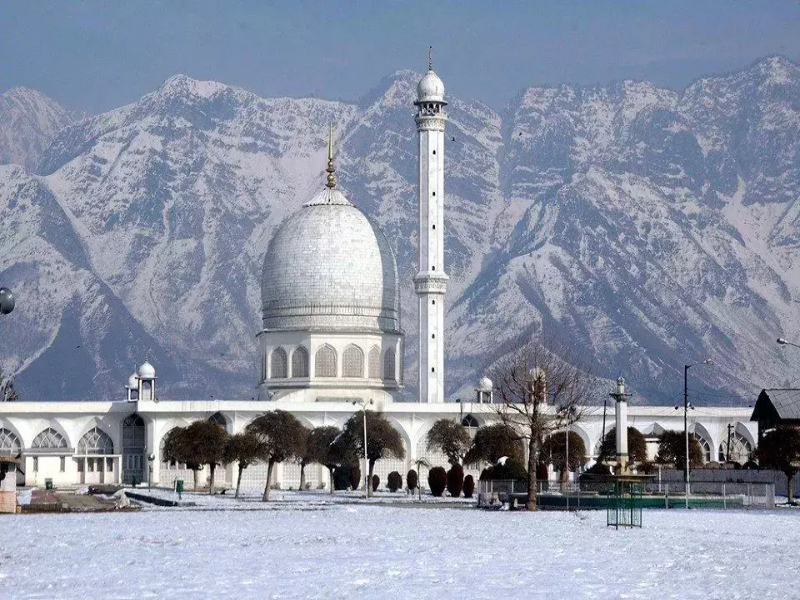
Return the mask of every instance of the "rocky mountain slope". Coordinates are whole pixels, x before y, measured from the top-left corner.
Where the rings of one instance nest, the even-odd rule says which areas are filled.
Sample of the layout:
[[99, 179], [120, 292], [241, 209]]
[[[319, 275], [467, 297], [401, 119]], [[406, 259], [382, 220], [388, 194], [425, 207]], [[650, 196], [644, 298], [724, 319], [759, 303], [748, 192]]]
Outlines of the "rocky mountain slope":
[[[517, 335], [538, 328], [580, 349], [596, 371], [609, 378], [624, 374], [642, 401], [669, 402], [682, 391], [682, 364], [712, 357], [717, 366], [692, 372], [695, 404], [754, 399], [754, 390], [799, 378], [800, 358], [777, 349], [774, 337], [799, 335], [800, 265], [798, 227], [800, 180], [800, 70], [792, 62], [774, 56], [732, 75], [702, 79], [680, 93], [630, 81], [599, 87], [532, 88], [523, 91], [500, 115], [482, 104], [449, 96], [446, 160], [446, 259], [451, 281], [448, 299], [448, 395], [467, 398], [480, 371]], [[160, 397], [252, 397], [256, 378], [260, 261], [273, 229], [323, 184], [327, 123], [336, 124], [339, 181], [351, 200], [380, 223], [396, 248], [403, 288], [403, 325], [407, 333], [407, 395], [413, 399], [416, 376], [416, 305], [411, 284], [416, 252], [416, 135], [411, 104], [418, 75], [404, 70], [389, 76], [355, 104], [309, 99], [267, 99], [221, 84], [175, 76], [137, 102], [63, 129], [39, 157], [36, 175], [15, 166], [0, 167], [0, 279], [18, 292], [18, 311], [0, 322], [4, 346], [0, 366], [15, 375], [21, 397], [51, 399], [117, 397], [129, 371], [148, 351], [158, 368]]]
[[0, 95], [0, 164], [18, 164], [34, 170], [38, 158], [57, 133], [73, 122], [73, 118], [56, 102], [38, 91], [22, 87], [15, 87]]

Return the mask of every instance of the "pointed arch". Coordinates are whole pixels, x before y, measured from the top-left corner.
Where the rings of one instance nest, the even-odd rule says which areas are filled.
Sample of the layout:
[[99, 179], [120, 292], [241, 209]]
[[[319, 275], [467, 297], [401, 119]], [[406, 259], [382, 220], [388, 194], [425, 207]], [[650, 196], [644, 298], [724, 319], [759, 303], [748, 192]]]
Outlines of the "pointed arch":
[[364, 375], [364, 354], [362, 349], [358, 345], [351, 344], [346, 347], [343, 353], [342, 365], [343, 373], [343, 377], [358, 378], [362, 378]]
[[383, 380], [395, 381], [397, 379], [396, 370], [396, 356], [394, 348], [389, 348], [384, 355], [383, 365], [384, 375]]
[[480, 427], [478, 420], [470, 412], [462, 418], [461, 422], [462, 426], [466, 427], [472, 433]]
[[109, 455], [114, 454], [114, 446], [110, 436], [97, 427], [93, 427], [82, 436], [77, 446], [77, 454], [82, 455]]
[[315, 358], [315, 377], [337, 377], [337, 355], [335, 350], [331, 345], [325, 344], [316, 351]]
[[699, 423], [694, 423], [689, 426], [689, 432], [699, 444], [703, 455], [703, 462], [706, 463], [713, 461], [713, 443], [711, 435], [703, 425]]
[[281, 346], [272, 351], [270, 359], [270, 379], [280, 379], [287, 378], [287, 369], [288, 363], [286, 351]]
[[309, 377], [309, 354], [305, 347], [299, 346], [292, 351], [291, 366], [291, 378], [305, 378]]
[[370, 350], [368, 356], [368, 377], [371, 379], [380, 379], [380, 373], [381, 369], [380, 360], [380, 350], [376, 344]]
[[32, 449], [50, 450], [55, 449], [66, 449], [68, 446], [65, 437], [59, 432], [51, 427], [49, 427], [37, 434], [31, 445]]
[[21, 446], [20, 441], [16, 434], [10, 430], [5, 428], [0, 428], [0, 455], [10, 455], [15, 456], [21, 453]]
[[215, 423], [220, 426], [227, 430], [228, 422], [226, 418], [222, 413], [218, 411], [209, 417], [208, 421]]

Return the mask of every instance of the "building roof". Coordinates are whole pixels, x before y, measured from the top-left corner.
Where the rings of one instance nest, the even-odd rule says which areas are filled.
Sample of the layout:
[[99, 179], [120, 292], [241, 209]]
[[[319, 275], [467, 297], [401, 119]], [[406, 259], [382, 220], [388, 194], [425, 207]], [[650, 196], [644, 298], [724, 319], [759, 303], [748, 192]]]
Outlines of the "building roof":
[[751, 417], [753, 421], [777, 423], [783, 421], [800, 421], [800, 389], [763, 389], [758, 398]]

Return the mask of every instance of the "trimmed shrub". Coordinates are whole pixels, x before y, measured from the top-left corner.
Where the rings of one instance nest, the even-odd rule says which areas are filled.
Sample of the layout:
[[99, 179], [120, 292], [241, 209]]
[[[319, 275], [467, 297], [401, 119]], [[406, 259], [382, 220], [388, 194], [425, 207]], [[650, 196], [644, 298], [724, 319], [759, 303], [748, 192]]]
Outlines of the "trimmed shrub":
[[350, 487], [355, 490], [359, 488], [361, 475], [360, 467], [357, 463], [350, 466], [349, 469]]
[[350, 466], [345, 465], [335, 467], [333, 474], [333, 482], [334, 490], [339, 491], [346, 490], [351, 487], [350, 474]]
[[392, 471], [394, 472], [389, 473], [387, 480], [387, 486], [390, 492], [396, 492], [402, 488], [402, 476], [396, 471]]
[[451, 496], [456, 498], [460, 497], [463, 486], [464, 479], [463, 468], [461, 465], [456, 463], [450, 469], [447, 473], [447, 488], [448, 492]]
[[472, 475], [468, 475], [464, 478], [463, 487], [464, 498], [472, 498], [474, 491], [475, 487], [475, 483], [474, 479]]
[[377, 491], [378, 488], [380, 483], [380, 479], [378, 475], [375, 473], [372, 477], [372, 482], [371, 480], [372, 486], [372, 492]]
[[418, 485], [418, 475], [416, 470], [412, 469], [408, 471], [406, 478], [407, 485], [407, 489], [412, 490], [417, 489]]
[[428, 481], [429, 487], [433, 496], [440, 497], [442, 496], [447, 484], [447, 473], [443, 467], [436, 466], [430, 469], [428, 475]]

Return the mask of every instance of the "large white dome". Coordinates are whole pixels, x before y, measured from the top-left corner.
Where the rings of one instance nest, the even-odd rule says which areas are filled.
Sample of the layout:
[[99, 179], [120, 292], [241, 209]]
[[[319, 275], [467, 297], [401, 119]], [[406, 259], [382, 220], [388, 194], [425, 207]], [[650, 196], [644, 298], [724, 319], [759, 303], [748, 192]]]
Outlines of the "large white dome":
[[261, 281], [263, 326], [265, 330], [335, 330], [396, 332], [400, 331], [398, 278], [394, 255], [387, 240], [379, 228], [354, 206], [337, 189], [325, 189], [293, 215], [283, 222], [271, 240], [264, 261]]

